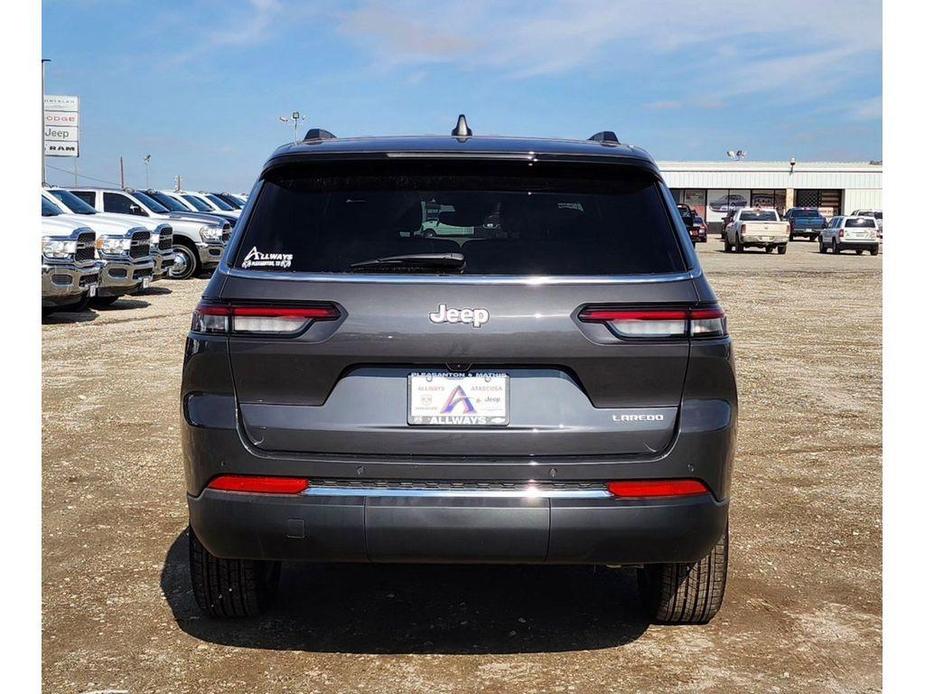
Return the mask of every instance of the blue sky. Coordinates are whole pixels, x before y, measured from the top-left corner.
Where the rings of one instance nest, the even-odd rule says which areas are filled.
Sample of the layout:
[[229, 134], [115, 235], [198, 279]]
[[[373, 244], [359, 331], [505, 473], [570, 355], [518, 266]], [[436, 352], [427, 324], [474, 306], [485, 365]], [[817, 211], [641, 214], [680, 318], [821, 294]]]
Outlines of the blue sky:
[[[626, 141], [641, 145], [662, 160], [715, 160], [729, 149], [744, 149], [752, 160], [866, 160], [882, 158], [881, 4], [862, 0], [778, 0], [772, 3], [735, 0], [575, 0], [512, 2], [482, 0], [313, 2], [278, 0], [157, 0], [44, 0], [42, 54], [52, 60], [47, 69], [47, 93], [81, 96], [81, 174], [118, 183], [118, 157], [124, 155], [127, 184], [144, 185], [143, 155], [151, 154], [151, 184], [167, 188], [179, 173], [188, 188], [247, 191], [270, 151], [292, 135], [277, 117], [296, 110], [338, 135], [449, 133], [459, 112], [465, 112], [475, 133], [581, 137], [610, 128]], [[74, 175], [49, 169], [51, 182], [72, 183]], [[49, 159], [49, 165], [72, 171], [72, 159]]]

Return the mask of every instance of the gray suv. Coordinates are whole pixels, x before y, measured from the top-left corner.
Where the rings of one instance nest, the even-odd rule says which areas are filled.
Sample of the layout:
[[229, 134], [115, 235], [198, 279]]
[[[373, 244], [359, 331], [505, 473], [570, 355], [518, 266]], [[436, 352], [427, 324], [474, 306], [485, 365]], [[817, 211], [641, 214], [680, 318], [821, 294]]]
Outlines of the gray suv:
[[338, 139], [326, 131], [310, 131], [305, 141], [280, 147], [268, 160], [193, 318], [185, 353], [181, 395], [192, 582], [199, 607], [214, 616], [254, 615], [274, 597], [282, 561], [599, 564], [637, 568], [641, 595], [654, 620], [671, 623], [707, 623], [720, 607], [726, 582], [730, 485], [737, 415], [736, 380], [725, 316], [703, 273], [671, 194], [650, 155], [605, 131], [586, 141], [472, 136], [462, 117], [451, 136]]

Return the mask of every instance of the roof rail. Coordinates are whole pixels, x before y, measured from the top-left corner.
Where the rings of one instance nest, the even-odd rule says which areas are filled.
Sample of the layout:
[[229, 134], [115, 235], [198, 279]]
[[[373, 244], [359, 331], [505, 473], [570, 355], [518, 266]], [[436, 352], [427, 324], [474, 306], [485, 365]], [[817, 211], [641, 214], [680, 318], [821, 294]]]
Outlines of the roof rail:
[[604, 144], [617, 145], [621, 143], [613, 131], [605, 130], [594, 134], [588, 139], [592, 141], [596, 141]]
[[466, 118], [464, 114], [459, 114], [456, 126], [450, 134], [456, 137], [469, 137], [473, 135], [473, 133], [469, 127]]
[[303, 139], [305, 141], [313, 140], [314, 141], [337, 139], [334, 134], [327, 130], [319, 128], [311, 128], [306, 133]]

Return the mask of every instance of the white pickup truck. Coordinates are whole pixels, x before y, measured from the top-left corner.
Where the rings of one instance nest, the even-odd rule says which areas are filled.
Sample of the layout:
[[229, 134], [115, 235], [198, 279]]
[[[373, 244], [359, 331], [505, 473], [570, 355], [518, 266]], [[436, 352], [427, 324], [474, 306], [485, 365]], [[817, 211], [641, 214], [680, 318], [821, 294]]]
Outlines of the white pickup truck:
[[740, 208], [723, 230], [724, 251], [729, 252], [734, 248], [736, 252], [742, 252], [744, 248], [756, 246], [764, 248], [765, 252], [770, 253], [776, 248], [779, 254], [785, 254], [790, 234], [790, 226], [788, 222], [781, 221], [775, 209], [751, 208]]

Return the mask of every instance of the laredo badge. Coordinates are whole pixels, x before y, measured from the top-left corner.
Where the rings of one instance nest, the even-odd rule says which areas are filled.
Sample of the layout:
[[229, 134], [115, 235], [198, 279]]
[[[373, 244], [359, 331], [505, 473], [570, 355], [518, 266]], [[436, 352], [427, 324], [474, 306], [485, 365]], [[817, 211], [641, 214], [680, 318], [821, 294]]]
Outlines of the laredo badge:
[[289, 268], [292, 263], [293, 255], [284, 253], [264, 253], [259, 251], [254, 246], [246, 255], [241, 264], [242, 268], [247, 268], [254, 267], [256, 268], [263, 267]]

